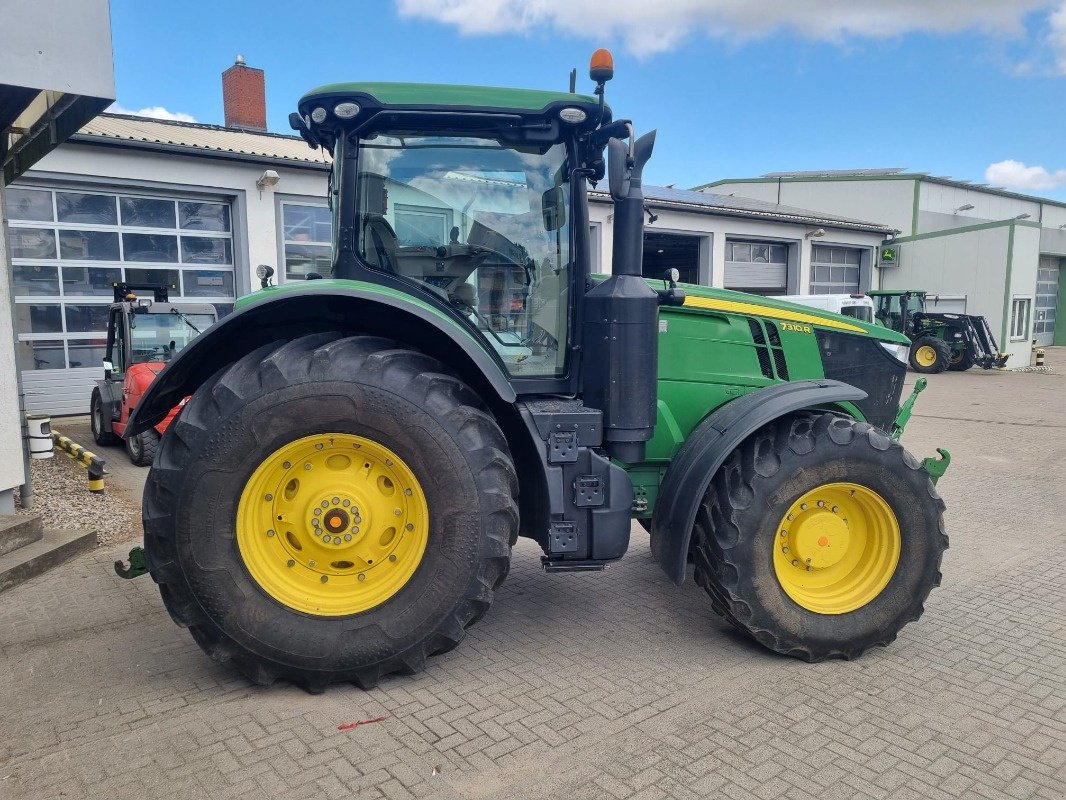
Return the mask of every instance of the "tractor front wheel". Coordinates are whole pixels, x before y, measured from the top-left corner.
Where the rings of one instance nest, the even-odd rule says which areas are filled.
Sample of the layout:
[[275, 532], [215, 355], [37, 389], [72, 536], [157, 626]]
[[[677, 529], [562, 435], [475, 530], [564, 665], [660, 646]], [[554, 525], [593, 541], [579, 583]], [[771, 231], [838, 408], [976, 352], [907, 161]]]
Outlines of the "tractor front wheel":
[[928, 374], [936, 374], [945, 371], [949, 366], [951, 355], [951, 349], [946, 341], [932, 336], [924, 336], [917, 339], [911, 346], [909, 359], [911, 368], [916, 372]]
[[948, 369], [954, 371], [964, 371], [968, 370], [974, 366], [975, 362], [969, 347], [963, 343], [958, 350], [952, 352], [949, 362]]
[[506, 573], [518, 528], [517, 477], [504, 436], [475, 393], [428, 356], [378, 337], [317, 334], [260, 348], [210, 380], [196, 392], [169, 429], [145, 488], [145, 553], [168, 610], [214, 660], [233, 663], [253, 681], [265, 684], [284, 678], [315, 692], [338, 680], [371, 689], [382, 675], [420, 671], [427, 657], [453, 648], [488, 608]]
[[760, 430], [741, 445], [717, 473], [705, 497], [694, 529], [696, 580], [711, 595], [713, 608], [739, 629], [773, 651], [811, 661], [857, 657], [871, 647], [888, 645], [906, 623], [919, 618], [930, 590], [939, 584], [941, 556], [947, 544], [942, 515], [944, 505], [919, 461], [877, 428], [835, 414], [788, 416]]

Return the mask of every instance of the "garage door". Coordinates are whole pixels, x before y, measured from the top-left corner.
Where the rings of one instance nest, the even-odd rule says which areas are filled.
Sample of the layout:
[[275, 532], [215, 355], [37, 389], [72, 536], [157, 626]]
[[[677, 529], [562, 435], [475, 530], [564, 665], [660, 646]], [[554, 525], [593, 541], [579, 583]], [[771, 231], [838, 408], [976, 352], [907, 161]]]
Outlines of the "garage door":
[[785, 244], [763, 241], [741, 240], [727, 240], [726, 245], [725, 288], [765, 295], [786, 294], [787, 290], [788, 269], [787, 264], [788, 248]]
[[1033, 335], [1038, 345], [1051, 345], [1054, 337], [1058, 299], [1059, 285], [1062, 259], [1056, 256], [1041, 256], [1038, 267]]
[[812, 250], [810, 293], [815, 294], [850, 294], [860, 291], [860, 275], [861, 249], [820, 245], [815, 245]]
[[9, 227], [8, 243], [12, 259], [17, 361], [29, 411], [58, 415], [87, 413], [93, 382], [101, 377], [108, 304], [113, 300], [113, 282], [172, 284], [171, 298], [214, 302], [222, 315], [231, 309], [235, 292], [231, 216], [229, 204], [200, 199], [122, 194], [84, 189], [9, 188], [6, 192]]

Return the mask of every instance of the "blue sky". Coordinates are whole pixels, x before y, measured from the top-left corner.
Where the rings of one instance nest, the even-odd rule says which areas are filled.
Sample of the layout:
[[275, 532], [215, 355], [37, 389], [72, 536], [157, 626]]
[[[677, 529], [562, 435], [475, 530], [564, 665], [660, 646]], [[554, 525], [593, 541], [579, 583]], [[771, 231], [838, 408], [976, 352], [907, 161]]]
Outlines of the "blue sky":
[[111, 0], [118, 106], [134, 111], [154, 107], [209, 123], [222, 123], [220, 74], [238, 53], [266, 72], [269, 128], [288, 133], [287, 116], [302, 93], [315, 85], [344, 80], [397, 80], [566, 89], [570, 67], [579, 67], [579, 91], [588, 91], [587, 60], [594, 47], [609, 46], [615, 54], [616, 77], [608, 86], [608, 100], [617, 115], [633, 118], [638, 132], [658, 128], [657, 150], [646, 175], [650, 182], [688, 187], [724, 177], [752, 176], [778, 170], [898, 167], [984, 182], [991, 164], [996, 183], [1066, 201], [1066, 2], [1039, 0], [692, 0], [537, 0], [416, 0], [285, 3], [275, 0], [163, 3]]

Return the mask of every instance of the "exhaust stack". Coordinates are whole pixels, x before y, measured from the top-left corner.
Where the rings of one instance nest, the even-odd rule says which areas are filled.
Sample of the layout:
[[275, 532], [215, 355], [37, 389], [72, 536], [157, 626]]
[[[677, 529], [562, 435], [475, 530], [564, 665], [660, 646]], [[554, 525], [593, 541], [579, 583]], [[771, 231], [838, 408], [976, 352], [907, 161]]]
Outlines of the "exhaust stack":
[[656, 418], [657, 379], [658, 294], [650, 288], [642, 276], [644, 201], [641, 185], [642, 171], [653, 152], [655, 131], [640, 137], [629, 150], [619, 139], [608, 140], [609, 181], [614, 210], [612, 276], [587, 293], [584, 330], [585, 356], [584, 398], [587, 405], [601, 409], [604, 416], [604, 442], [609, 455], [623, 462], [634, 463], [644, 460], [646, 442], [652, 437]]

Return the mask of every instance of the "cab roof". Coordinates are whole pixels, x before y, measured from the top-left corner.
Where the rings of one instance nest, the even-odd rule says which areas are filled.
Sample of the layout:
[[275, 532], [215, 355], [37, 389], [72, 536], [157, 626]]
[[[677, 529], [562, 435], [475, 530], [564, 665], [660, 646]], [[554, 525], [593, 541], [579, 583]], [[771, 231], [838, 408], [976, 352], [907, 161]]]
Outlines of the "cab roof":
[[341, 97], [368, 98], [376, 105], [388, 108], [419, 109], [433, 110], [440, 109], [458, 110], [463, 109], [496, 110], [528, 113], [545, 111], [555, 105], [571, 105], [581, 107], [598, 107], [600, 101], [594, 96], [555, 91], [463, 85], [385, 82], [354, 82], [329, 84], [315, 88], [302, 97], [298, 106], [303, 111], [319, 100], [336, 100]]

